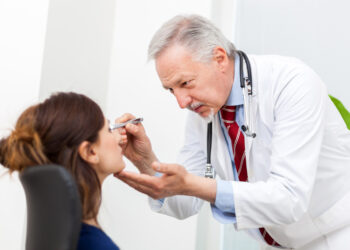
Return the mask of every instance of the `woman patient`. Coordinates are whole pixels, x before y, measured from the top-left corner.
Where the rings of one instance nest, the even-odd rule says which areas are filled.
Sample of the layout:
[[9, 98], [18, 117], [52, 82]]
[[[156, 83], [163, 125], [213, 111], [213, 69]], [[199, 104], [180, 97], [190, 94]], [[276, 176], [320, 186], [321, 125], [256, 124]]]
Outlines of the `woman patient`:
[[30, 166], [52, 163], [64, 166], [73, 176], [78, 186], [80, 194], [82, 207], [82, 227], [78, 246], [78, 250], [100, 249], [115, 250], [119, 249], [101, 229], [97, 221], [97, 216], [101, 201], [101, 186], [105, 178], [110, 174], [120, 172], [125, 166], [122, 157], [122, 150], [120, 146], [121, 136], [117, 130], [109, 131], [109, 122], [105, 118], [99, 106], [86, 96], [74, 93], [58, 93], [41, 103], [30, 107], [21, 114], [10, 136], [0, 141], [0, 163], [12, 171], [21, 171]]

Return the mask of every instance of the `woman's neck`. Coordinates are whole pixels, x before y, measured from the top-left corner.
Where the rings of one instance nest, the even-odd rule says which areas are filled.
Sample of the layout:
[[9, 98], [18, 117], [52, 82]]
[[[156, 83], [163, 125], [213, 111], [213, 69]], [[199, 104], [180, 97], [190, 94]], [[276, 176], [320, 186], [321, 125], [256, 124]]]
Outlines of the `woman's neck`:
[[83, 220], [84, 223], [94, 226], [100, 228], [99, 224], [98, 224], [96, 219], [94, 218], [91, 219]]

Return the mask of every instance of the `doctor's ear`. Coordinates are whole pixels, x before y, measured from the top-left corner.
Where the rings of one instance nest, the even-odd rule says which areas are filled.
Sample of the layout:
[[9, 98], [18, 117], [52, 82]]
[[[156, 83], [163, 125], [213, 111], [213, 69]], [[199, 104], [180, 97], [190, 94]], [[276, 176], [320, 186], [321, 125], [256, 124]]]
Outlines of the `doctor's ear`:
[[95, 165], [99, 163], [99, 158], [94, 146], [91, 142], [85, 141], [84, 141], [79, 145], [78, 149], [78, 152], [81, 158], [85, 161], [90, 164]]
[[218, 46], [213, 49], [213, 61], [217, 63], [217, 64], [221, 70], [226, 70], [226, 69], [229, 64], [229, 58], [224, 48]]

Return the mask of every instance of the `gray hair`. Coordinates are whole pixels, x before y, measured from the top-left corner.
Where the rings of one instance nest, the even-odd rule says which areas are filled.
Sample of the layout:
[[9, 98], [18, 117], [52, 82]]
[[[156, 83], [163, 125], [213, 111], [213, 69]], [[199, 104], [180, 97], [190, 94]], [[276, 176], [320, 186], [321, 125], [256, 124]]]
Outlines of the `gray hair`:
[[214, 24], [206, 18], [196, 15], [179, 15], [174, 17], [162, 25], [160, 29], [156, 32], [151, 41], [148, 48], [148, 60], [156, 59], [164, 50], [172, 45], [177, 44], [181, 45], [187, 48], [192, 52], [195, 59], [200, 61], [207, 62], [211, 61], [212, 57], [213, 49], [218, 46], [224, 48], [229, 58], [234, 59], [236, 49], [232, 42], [230, 42]]

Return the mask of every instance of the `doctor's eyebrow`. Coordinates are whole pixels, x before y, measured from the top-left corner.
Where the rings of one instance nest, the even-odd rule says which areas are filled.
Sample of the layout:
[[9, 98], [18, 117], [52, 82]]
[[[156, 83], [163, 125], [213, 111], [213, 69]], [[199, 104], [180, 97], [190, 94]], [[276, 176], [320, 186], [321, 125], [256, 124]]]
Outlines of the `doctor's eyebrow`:
[[173, 87], [179, 85], [179, 83], [182, 81], [179, 79], [175, 81], [173, 82], [175, 83], [169, 84], [172, 86], [164, 86], [163, 84], [163, 88], [166, 90], [168, 90]]
[[173, 86], [178, 86], [185, 82], [191, 81], [189, 80], [192, 79], [188, 76], [183, 76], [182, 74], [182, 76], [178, 78], [174, 81], [173, 82], [175, 83], [171, 84], [170, 88], [169, 86], [164, 86], [163, 84], [163, 88], [166, 90], [170, 90], [168, 89], [175, 87]]

